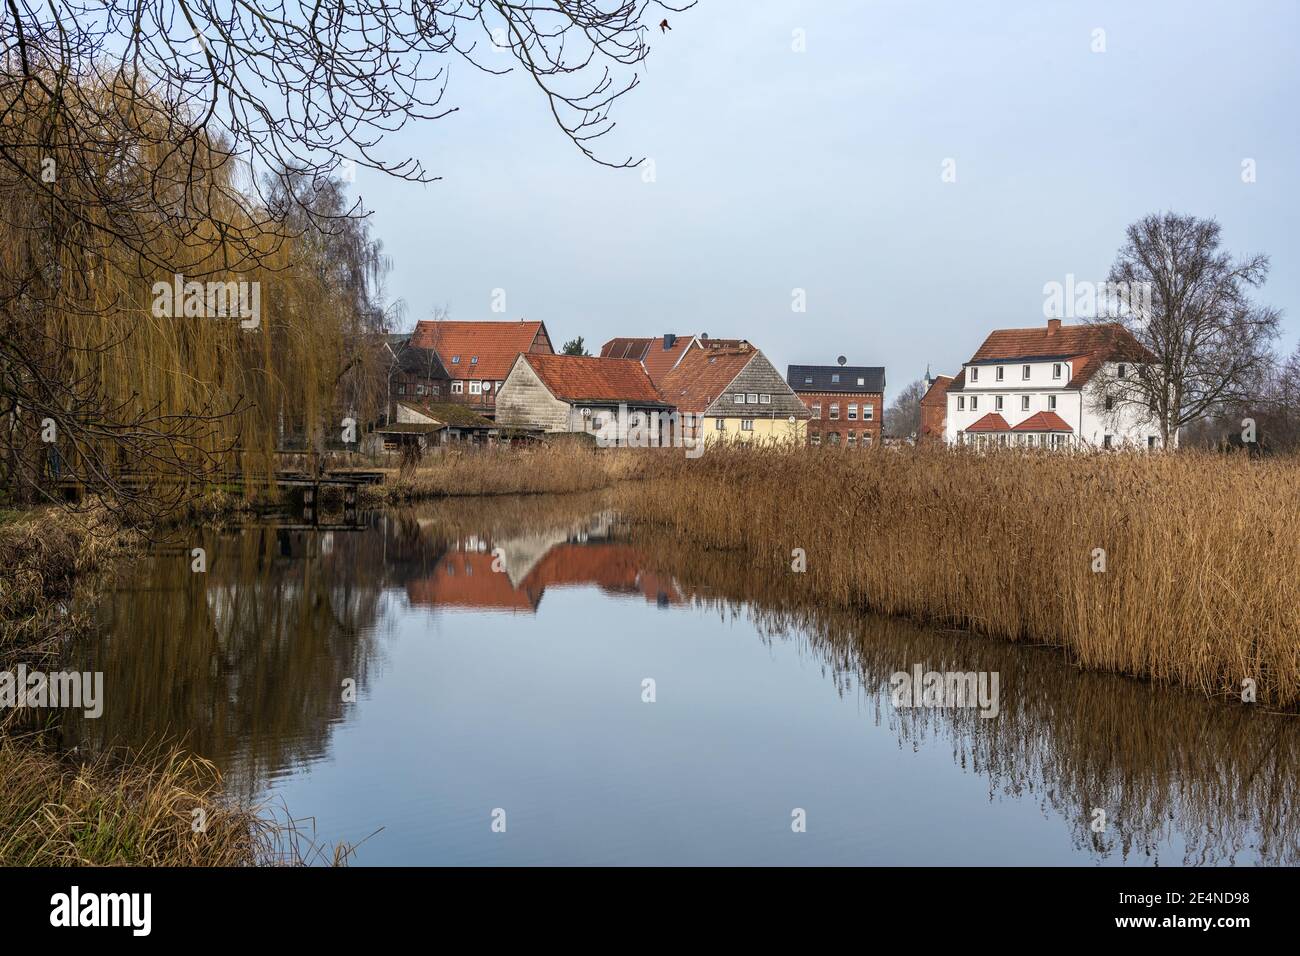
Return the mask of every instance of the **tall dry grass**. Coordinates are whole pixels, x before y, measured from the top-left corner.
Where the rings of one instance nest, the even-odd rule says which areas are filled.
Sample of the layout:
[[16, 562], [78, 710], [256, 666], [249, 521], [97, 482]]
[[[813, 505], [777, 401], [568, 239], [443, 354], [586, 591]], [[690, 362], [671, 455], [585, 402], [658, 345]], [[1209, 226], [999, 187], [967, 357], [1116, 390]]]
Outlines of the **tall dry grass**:
[[[756, 561], [773, 575], [791, 575], [793, 549], [806, 552], [807, 572], [797, 577], [809, 601], [870, 608], [998, 636], [1064, 648], [1083, 666], [1188, 686], [1209, 695], [1240, 699], [1244, 680], [1255, 680], [1259, 702], [1288, 709], [1300, 704], [1300, 463], [1292, 459], [1259, 460], [1190, 453], [1177, 455], [972, 453], [923, 448], [867, 450], [717, 449], [694, 461], [680, 457], [659, 457], [623, 508], [629, 516], [668, 527], [695, 546], [737, 550], [737, 561]], [[1093, 572], [1097, 548], [1105, 551], [1105, 571]]]
[[450, 447], [430, 453], [417, 465], [394, 472], [382, 485], [369, 487], [366, 492], [370, 500], [400, 503], [450, 496], [482, 496], [586, 492], [607, 488], [618, 481], [639, 475], [657, 453], [640, 453], [630, 450], [598, 450], [573, 444], [552, 446], [471, 448], [464, 450]]

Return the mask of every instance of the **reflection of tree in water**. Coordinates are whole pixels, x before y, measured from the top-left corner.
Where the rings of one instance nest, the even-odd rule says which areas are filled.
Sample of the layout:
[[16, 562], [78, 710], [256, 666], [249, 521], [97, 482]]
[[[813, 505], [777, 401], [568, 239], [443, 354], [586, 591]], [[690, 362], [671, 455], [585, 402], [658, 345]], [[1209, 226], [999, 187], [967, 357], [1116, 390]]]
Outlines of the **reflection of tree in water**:
[[[228, 532], [188, 532], [122, 575], [97, 609], [98, 632], [63, 666], [104, 671], [104, 713], [96, 720], [85, 720], [78, 711], [62, 713], [65, 745], [136, 746], [176, 740], [221, 768], [230, 794], [252, 799], [277, 774], [320, 758], [327, 752], [332, 727], [344, 718], [343, 680], [355, 679], [358, 697], [367, 689], [370, 669], [379, 652], [378, 631], [386, 589], [404, 590], [409, 582], [427, 578], [456, 540], [469, 533], [492, 509], [436, 506], [369, 514], [367, 530], [348, 532], [290, 530], [262, 524]], [[575, 498], [558, 507], [533, 510], [532, 525], [574, 521], [591, 512], [592, 501]], [[530, 512], [518, 502], [503, 498], [490, 525], [522, 528]], [[209, 566], [203, 575], [191, 571], [190, 547], [204, 546]]]
[[246, 528], [234, 534], [203, 534], [209, 564], [206, 574], [192, 573], [187, 548], [149, 558], [132, 583], [120, 588], [100, 609], [99, 637], [88, 645], [79, 667], [104, 671], [106, 709], [97, 721], [70, 714], [65, 730], [70, 744], [85, 738], [96, 747], [175, 739], [218, 765], [232, 794], [251, 798], [274, 772], [318, 758], [326, 751], [331, 726], [344, 716], [343, 680], [355, 679], [358, 695], [366, 688], [370, 664], [375, 655], [381, 581], [357, 569], [377, 565], [384, 540], [375, 534], [292, 531], [265, 526]]
[[[900, 742], [917, 749], [926, 739], [948, 739], [956, 764], [989, 780], [989, 796], [1031, 797], [1067, 822], [1075, 845], [1096, 857], [1149, 858], [1153, 862], [1201, 865], [1246, 862], [1256, 853], [1263, 863], [1294, 865], [1300, 861], [1300, 840], [1294, 781], [1300, 765], [1300, 727], [1293, 718], [1209, 700], [1119, 676], [1079, 671], [1053, 650], [1018, 646], [960, 633], [921, 628], [903, 620], [803, 607], [797, 574], [780, 575], [740, 554], [685, 548], [648, 528], [633, 532], [651, 567], [668, 568], [704, 607], [751, 619], [768, 640], [794, 641], [820, 661], [841, 695], [857, 692], [898, 733]], [[926, 670], [999, 672], [1001, 711], [996, 719], [981, 718], [976, 709], [894, 709], [890, 695], [890, 675], [918, 663]], [[1173, 838], [1186, 846], [1181, 861], [1158, 860], [1159, 845]], [[1099, 835], [1089, 828], [1093, 807], [1106, 810], [1107, 830]]]

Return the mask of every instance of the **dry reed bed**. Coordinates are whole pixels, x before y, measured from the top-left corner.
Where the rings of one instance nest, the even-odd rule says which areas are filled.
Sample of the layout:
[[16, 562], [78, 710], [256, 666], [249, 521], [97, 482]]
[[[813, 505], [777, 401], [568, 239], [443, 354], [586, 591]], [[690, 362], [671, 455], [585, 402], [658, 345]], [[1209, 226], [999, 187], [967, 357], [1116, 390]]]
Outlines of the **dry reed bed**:
[[[1243, 457], [1188, 454], [1154, 455], [973, 454], [921, 448], [852, 450], [715, 449], [697, 460], [659, 457], [623, 505], [628, 516], [670, 528], [680, 539], [707, 548], [737, 549], [737, 560], [756, 560], [773, 575], [791, 575], [792, 549], [805, 549], [808, 571], [797, 579], [810, 601], [871, 608], [1021, 641], [1051, 644], [1066, 649], [1078, 663], [1240, 700], [1243, 679], [1256, 680], [1259, 702], [1291, 710], [1300, 705], [1300, 465], [1294, 460], [1250, 461]], [[1105, 549], [1106, 571], [1093, 572], [1096, 548]]]
[[398, 503], [450, 496], [485, 496], [582, 492], [599, 490], [637, 474], [646, 455], [622, 452], [609, 453], [573, 444], [524, 448], [440, 449], [426, 456], [419, 465], [403, 468], [380, 485], [367, 487], [363, 493], [372, 501]]

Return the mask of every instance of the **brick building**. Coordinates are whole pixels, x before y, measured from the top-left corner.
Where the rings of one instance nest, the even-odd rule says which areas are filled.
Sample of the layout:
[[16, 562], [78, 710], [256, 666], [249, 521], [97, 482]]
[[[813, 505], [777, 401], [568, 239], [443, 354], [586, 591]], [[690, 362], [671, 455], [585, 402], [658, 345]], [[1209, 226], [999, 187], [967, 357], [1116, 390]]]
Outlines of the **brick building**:
[[929, 387], [920, 401], [920, 428], [918, 440], [927, 441], [944, 441], [947, 409], [947, 390], [954, 380], [952, 376], [939, 375], [930, 379]]
[[792, 365], [788, 367], [787, 383], [809, 410], [812, 416], [807, 424], [808, 444], [815, 446], [823, 444], [860, 447], [880, 442], [883, 427], [885, 372], [884, 367], [857, 367], [842, 365], [831, 366]]

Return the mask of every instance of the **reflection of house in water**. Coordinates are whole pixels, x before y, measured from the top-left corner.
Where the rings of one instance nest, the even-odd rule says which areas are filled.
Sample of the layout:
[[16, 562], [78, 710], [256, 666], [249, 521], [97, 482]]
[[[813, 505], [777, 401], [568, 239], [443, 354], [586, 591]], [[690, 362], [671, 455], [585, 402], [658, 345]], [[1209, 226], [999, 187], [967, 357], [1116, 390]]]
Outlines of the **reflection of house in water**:
[[634, 546], [609, 539], [613, 516], [602, 513], [581, 527], [487, 541], [476, 537], [455, 543], [442, 554], [429, 575], [407, 582], [407, 595], [412, 605], [456, 608], [535, 612], [547, 587], [595, 586], [610, 594], [638, 595], [661, 606], [685, 603], [685, 594], [675, 580], [642, 569], [642, 557]]

